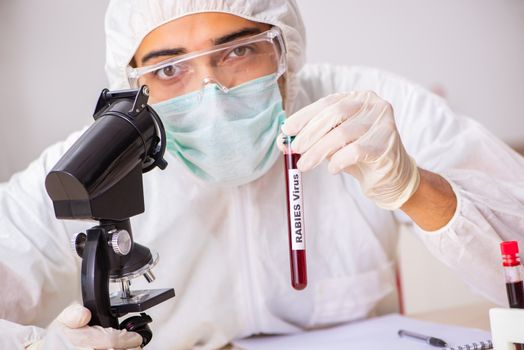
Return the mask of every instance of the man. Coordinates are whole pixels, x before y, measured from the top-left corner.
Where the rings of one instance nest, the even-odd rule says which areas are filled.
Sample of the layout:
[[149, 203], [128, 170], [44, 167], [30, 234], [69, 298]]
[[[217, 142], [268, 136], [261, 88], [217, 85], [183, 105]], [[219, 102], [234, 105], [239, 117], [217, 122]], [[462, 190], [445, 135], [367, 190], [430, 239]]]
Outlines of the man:
[[[395, 294], [394, 265], [399, 225], [405, 221], [414, 222], [413, 229], [435, 255], [462, 275], [478, 292], [503, 304], [504, 288], [491, 282], [499, 278], [498, 242], [520, 237], [524, 224], [523, 159], [472, 120], [454, 114], [441, 99], [400, 78], [371, 69], [327, 66], [304, 66], [304, 29], [294, 0], [169, 1], [161, 0], [112, 0], [106, 16], [107, 50], [107, 72], [112, 90], [148, 84], [152, 92], [150, 101], [167, 128], [169, 168], [144, 176], [146, 214], [132, 220], [136, 241], [157, 250], [162, 258], [156, 270], [158, 286], [175, 287], [178, 297], [151, 310], [154, 336], [150, 348], [218, 348], [233, 339], [259, 333], [289, 333], [365, 317], [381, 312], [381, 304]], [[77, 137], [77, 133], [63, 143], [50, 148], [24, 172], [13, 177], [0, 194], [1, 270], [5, 282], [0, 290], [4, 347], [39, 346], [56, 335], [77, 346], [96, 348], [128, 348], [138, 346], [142, 340], [134, 333], [85, 326], [91, 315], [79, 305], [65, 309], [49, 328], [47, 337], [43, 330], [19, 324], [45, 326], [64, 307], [78, 297], [78, 260], [68, 248], [68, 237], [87, 225], [56, 220], [43, 186], [45, 175]], [[302, 156], [298, 166], [304, 178], [309, 285], [304, 291], [294, 291], [290, 285], [283, 168], [277, 147], [280, 131], [295, 138], [291, 147]]]

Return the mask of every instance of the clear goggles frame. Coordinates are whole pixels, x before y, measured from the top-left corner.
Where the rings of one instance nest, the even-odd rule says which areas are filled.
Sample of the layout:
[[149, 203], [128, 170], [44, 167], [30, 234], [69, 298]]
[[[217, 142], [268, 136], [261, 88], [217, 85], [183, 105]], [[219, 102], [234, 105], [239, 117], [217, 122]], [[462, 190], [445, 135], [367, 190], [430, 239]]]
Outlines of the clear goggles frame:
[[158, 103], [176, 97], [200, 91], [208, 84], [217, 84], [222, 91], [227, 93], [230, 89], [255, 79], [272, 75], [274, 79], [265, 80], [267, 84], [273, 84], [285, 71], [287, 67], [286, 58], [286, 51], [281, 31], [276, 26], [264, 32], [206, 49], [170, 58], [149, 66], [134, 68], [128, 65], [127, 72], [129, 83], [132, 88], [137, 88], [142, 85], [148, 85], [150, 92], [150, 103]]

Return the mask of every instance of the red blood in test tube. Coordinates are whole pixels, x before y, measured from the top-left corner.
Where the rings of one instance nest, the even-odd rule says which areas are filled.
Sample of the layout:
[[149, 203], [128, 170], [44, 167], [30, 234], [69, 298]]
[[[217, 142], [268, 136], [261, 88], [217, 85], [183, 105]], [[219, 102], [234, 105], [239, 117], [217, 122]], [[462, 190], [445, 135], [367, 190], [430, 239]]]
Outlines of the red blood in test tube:
[[[503, 262], [507, 294], [510, 308], [524, 308], [524, 290], [520, 259], [519, 254], [518, 241], [507, 241], [501, 243], [500, 246]], [[516, 343], [514, 348], [517, 350], [524, 350], [524, 344]]]
[[300, 158], [300, 154], [293, 153], [291, 149], [291, 142], [295, 137], [285, 136], [284, 141], [285, 148], [284, 153], [288, 218], [288, 229], [291, 275], [291, 283], [293, 287], [298, 290], [304, 289], [307, 285], [307, 274], [304, 219], [304, 211], [301, 173], [297, 170], [297, 163]]

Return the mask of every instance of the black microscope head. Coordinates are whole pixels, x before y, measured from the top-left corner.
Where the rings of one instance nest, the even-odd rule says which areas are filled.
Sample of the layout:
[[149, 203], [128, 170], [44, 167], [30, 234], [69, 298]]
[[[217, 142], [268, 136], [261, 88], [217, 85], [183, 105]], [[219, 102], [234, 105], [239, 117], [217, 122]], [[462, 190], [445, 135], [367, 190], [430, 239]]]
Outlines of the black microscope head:
[[165, 133], [162, 124], [153, 109], [147, 105], [148, 91], [144, 85], [141, 89], [115, 92], [103, 91], [98, 102], [94, 117], [95, 121], [80, 137], [63, 156], [46, 177], [46, 189], [53, 202], [56, 217], [66, 219], [123, 220], [144, 212], [142, 173], [148, 171], [157, 166], [163, 169], [168, 164], [162, 159], [165, 149], [165, 142], [160, 142], [162, 137], [165, 141]]

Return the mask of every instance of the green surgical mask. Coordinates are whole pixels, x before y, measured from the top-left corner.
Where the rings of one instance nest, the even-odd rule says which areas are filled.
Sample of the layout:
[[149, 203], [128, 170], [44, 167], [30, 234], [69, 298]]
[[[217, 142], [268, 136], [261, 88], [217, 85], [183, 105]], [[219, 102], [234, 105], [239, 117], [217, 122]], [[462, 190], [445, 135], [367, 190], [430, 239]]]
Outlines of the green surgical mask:
[[270, 169], [280, 153], [275, 142], [281, 122], [285, 119], [280, 91], [274, 73], [240, 85], [225, 92], [216, 84], [208, 84], [200, 91], [173, 98], [153, 105], [165, 126], [168, 141], [167, 150], [180, 159], [193, 174], [207, 182], [219, 185], [236, 186], [248, 183], [260, 177]]

